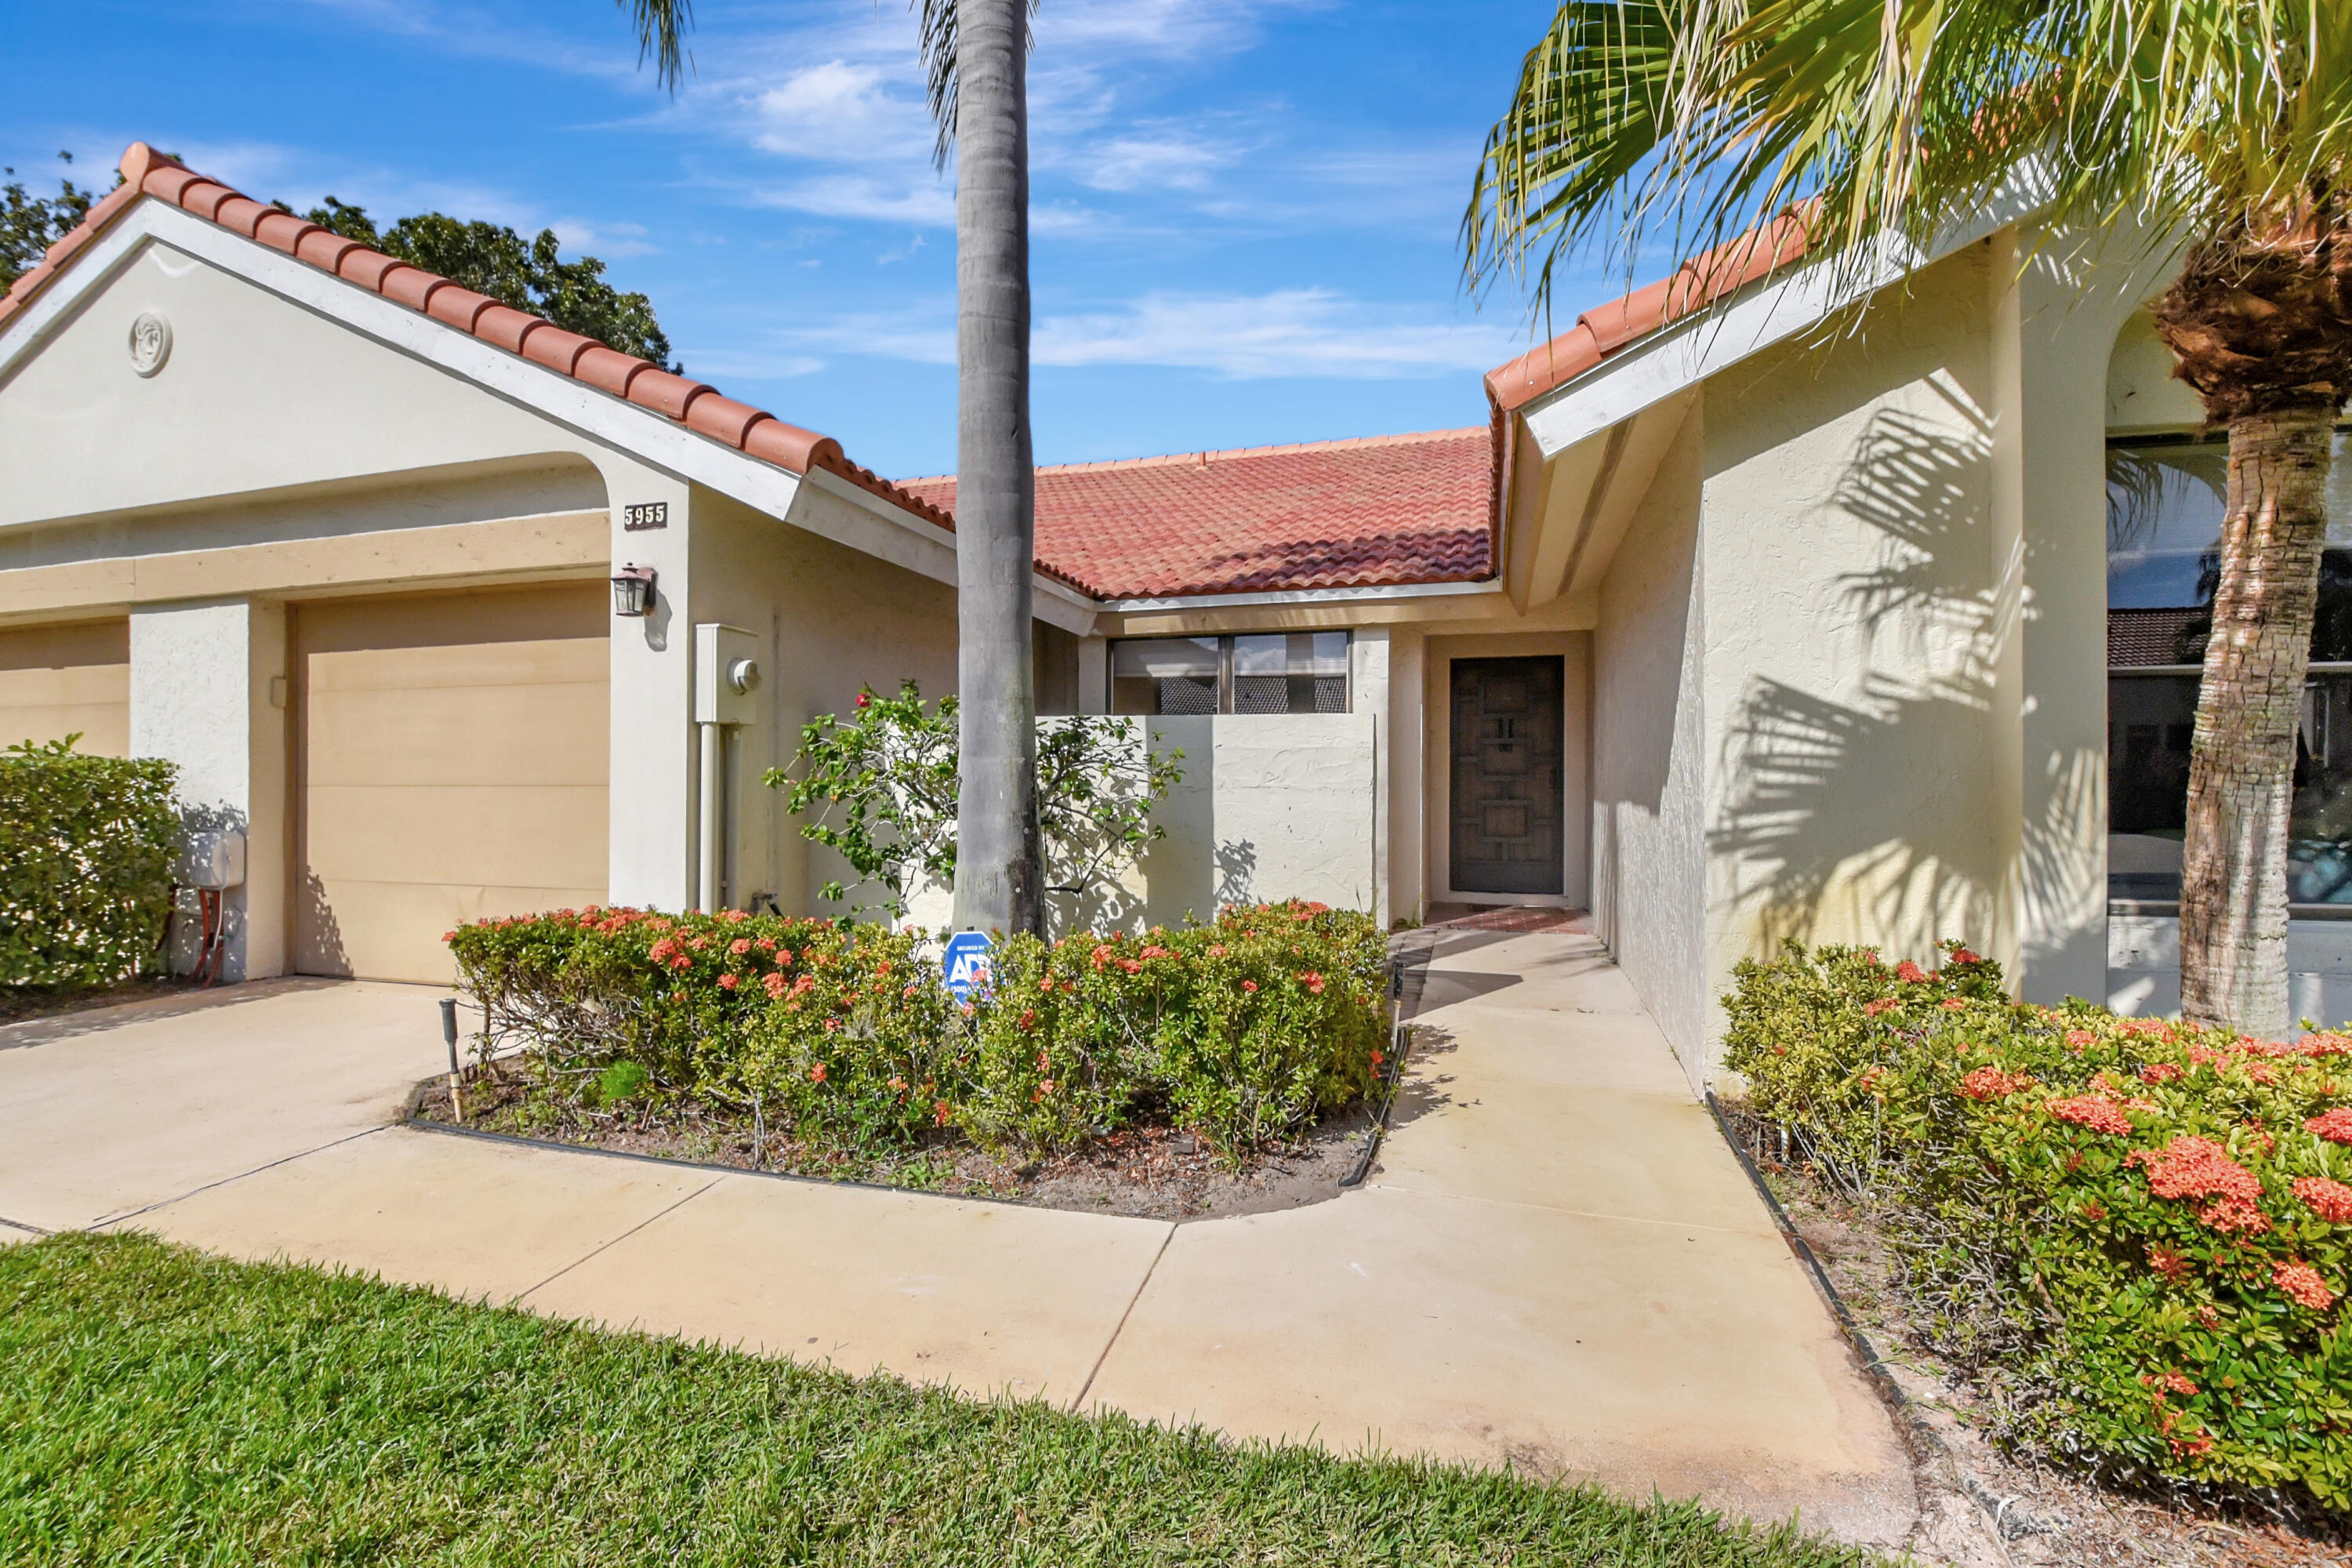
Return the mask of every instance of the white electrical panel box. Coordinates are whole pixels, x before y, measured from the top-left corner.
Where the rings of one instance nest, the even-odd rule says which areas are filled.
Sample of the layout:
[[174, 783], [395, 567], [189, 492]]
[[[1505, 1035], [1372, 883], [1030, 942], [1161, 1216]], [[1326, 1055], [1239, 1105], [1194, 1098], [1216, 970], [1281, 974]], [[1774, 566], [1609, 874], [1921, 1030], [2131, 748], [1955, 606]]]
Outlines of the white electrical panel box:
[[702, 723], [741, 725], [756, 722], [759, 704], [756, 694], [763, 678], [759, 640], [751, 632], [719, 623], [706, 623], [696, 626], [696, 721]]
[[247, 840], [243, 832], [233, 830], [194, 831], [184, 837], [173, 879], [183, 887], [209, 889], [225, 889], [241, 885], [246, 879]]

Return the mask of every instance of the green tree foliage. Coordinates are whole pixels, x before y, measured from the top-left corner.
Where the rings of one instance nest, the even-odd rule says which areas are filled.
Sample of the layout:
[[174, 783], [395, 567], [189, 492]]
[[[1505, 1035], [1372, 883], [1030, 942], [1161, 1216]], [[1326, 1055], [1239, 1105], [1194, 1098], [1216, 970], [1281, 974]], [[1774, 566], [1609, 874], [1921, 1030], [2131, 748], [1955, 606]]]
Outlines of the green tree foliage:
[[[0, 186], [0, 290], [5, 290], [19, 277], [40, 262], [46, 250], [81, 221], [98, 196], [93, 191], [75, 184], [69, 178], [60, 178], [59, 193], [52, 198], [32, 195], [13, 167], [0, 167], [0, 175], [7, 178]], [[71, 153], [59, 152], [59, 161], [71, 164]]]
[[563, 261], [554, 231], [544, 229], [528, 241], [512, 228], [480, 221], [464, 221], [435, 211], [405, 217], [381, 230], [362, 207], [328, 195], [323, 205], [304, 215], [309, 221], [518, 309], [541, 316], [560, 327], [594, 339], [618, 351], [679, 371], [648, 297], [640, 292], [622, 292], [604, 279], [605, 263], [592, 255]]

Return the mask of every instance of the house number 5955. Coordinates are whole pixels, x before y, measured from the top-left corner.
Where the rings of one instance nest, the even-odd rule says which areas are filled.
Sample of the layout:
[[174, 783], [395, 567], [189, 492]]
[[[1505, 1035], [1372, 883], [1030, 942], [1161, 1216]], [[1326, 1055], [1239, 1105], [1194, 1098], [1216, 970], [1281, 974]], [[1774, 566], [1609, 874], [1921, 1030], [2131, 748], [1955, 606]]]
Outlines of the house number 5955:
[[666, 529], [667, 522], [667, 502], [663, 502], [626, 504], [624, 509], [625, 515], [624, 523], [625, 530], [634, 531]]

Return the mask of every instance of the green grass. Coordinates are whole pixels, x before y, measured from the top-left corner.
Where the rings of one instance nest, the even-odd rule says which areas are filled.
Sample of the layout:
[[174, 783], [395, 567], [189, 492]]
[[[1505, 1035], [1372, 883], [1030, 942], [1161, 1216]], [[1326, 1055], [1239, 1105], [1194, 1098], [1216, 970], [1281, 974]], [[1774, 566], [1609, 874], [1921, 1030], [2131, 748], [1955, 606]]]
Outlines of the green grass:
[[1407, 1460], [1347, 1460], [1021, 1404], [971, 1402], [883, 1377], [857, 1379], [719, 1350], [568, 1326], [353, 1277], [221, 1261], [141, 1237], [62, 1237], [0, 1249], [0, 1561], [47, 1564], [294, 1563], [1040, 1564], [1115, 1563], [1862, 1565], [1871, 1559], [1781, 1530], [1731, 1529], [1696, 1505], [1631, 1506], [1595, 1492]]

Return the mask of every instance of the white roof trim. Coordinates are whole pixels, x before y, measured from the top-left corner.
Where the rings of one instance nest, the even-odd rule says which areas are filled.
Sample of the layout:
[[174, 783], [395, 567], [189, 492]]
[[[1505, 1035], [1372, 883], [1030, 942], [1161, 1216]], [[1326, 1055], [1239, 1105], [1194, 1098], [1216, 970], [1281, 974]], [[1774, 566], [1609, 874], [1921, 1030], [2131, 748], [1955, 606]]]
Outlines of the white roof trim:
[[1747, 358], [1826, 321], [1838, 310], [2038, 211], [2046, 202], [2038, 166], [2028, 166], [1981, 211], [1948, 229], [1926, 249], [1891, 246], [1859, 280], [1839, 287], [1829, 262], [1814, 261], [1752, 288], [1726, 305], [1701, 310], [1638, 341], [1516, 411], [1547, 459]]
[[[142, 196], [71, 261], [61, 276], [0, 331], [0, 381], [38, 350], [89, 295], [108, 283], [148, 242], [167, 245], [407, 355], [437, 366], [567, 428], [679, 479], [700, 484], [811, 532], [942, 582], [955, 582], [953, 533], [822, 468], [799, 477], [553, 369], [545, 367], [152, 196]], [[855, 502], [856, 513], [844, 525], [791, 512], [801, 485], [813, 478], [820, 489]], [[1095, 604], [1041, 573], [1033, 575], [1036, 589], [1064, 605], [1063, 622], [1070, 605]]]
[[1098, 606], [1106, 614], [1116, 614], [1295, 605], [1347, 604], [1454, 595], [1487, 595], [1503, 592], [1503, 584], [1497, 578], [1475, 582], [1404, 584], [1206, 595], [1106, 601]]

